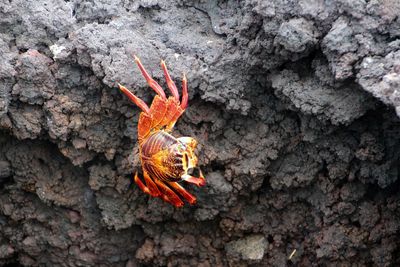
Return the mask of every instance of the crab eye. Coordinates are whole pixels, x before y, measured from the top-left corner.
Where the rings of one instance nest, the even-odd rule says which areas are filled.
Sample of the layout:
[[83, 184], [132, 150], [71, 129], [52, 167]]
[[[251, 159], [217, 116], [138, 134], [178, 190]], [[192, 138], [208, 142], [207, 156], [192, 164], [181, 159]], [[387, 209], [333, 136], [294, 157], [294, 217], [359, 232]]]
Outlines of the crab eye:
[[183, 144], [179, 143], [177, 147], [179, 151], [184, 151], [185, 150], [185, 146]]

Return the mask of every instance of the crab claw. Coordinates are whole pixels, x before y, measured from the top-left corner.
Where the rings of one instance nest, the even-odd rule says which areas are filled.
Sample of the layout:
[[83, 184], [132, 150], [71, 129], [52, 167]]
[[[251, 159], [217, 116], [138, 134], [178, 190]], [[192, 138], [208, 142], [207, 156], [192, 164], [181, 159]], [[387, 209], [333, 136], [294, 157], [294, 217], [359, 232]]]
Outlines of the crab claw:
[[206, 183], [206, 181], [203, 175], [201, 170], [199, 169], [199, 176], [198, 178], [188, 174], [183, 175], [182, 178], [184, 181], [197, 185], [199, 187], [204, 186]]

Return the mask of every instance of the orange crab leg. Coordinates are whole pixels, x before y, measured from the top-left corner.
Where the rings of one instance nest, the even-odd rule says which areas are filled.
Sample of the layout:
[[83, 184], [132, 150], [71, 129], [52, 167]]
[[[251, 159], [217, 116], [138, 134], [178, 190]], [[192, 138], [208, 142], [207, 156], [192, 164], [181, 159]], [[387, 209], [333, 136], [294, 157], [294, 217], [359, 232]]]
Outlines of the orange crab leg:
[[167, 109], [167, 105], [168, 101], [166, 100], [161, 99], [160, 96], [156, 95], [154, 98], [152, 103], [150, 107], [150, 112], [152, 116], [152, 122], [151, 124], [152, 128], [160, 124], [160, 123], [163, 119], [165, 116]]
[[188, 104], [188, 96], [187, 81], [186, 76], [187, 75], [183, 74], [182, 85], [182, 97], [181, 106], [182, 110], [185, 110], [187, 108]]
[[170, 131], [174, 126], [176, 122], [183, 113], [187, 107], [188, 105], [187, 80], [185, 74], [183, 75], [182, 84], [182, 101], [180, 105], [179, 106], [179, 101], [170, 109], [167, 110], [167, 114], [168, 118], [164, 118], [165, 125], [167, 125], [167, 130]]
[[177, 207], [182, 207], [184, 204], [177, 194], [161, 181], [157, 179], [154, 180], [158, 187], [159, 187], [160, 191], [162, 191], [163, 195], [161, 195], [164, 201], [168, 202], [172, 204]]
[[198, 178], [187, 174], [182, 176], [182, 179], [187, 182], [192, 183], [200, 187], [205, 185], [206, 183], [205, 177], [203, 175], [201, 171], [202, 170], [199, 170], [200, 174]]
[[164, 91], [161, 87], [147, 72], [141, 62], [139, 58], [135, 55], [134, 56], [135, 62], [136, 62], [142, 74], [151, 88], [163, 99], [166, 99], [166, 96]]
[[171, 130], [172, 129], [179, 118], [183, 113], [184, 111], [178, 106], [176, 109], [175, 113], [173, 117], [170, 121], [170, 122], [167, 127], [167, 130]]
[[206, 182], [204, 178], [198, 178], [188, 175], [187, 175], [183, 177], [183, 180], [187, 182], [192, 183], [198, 186], [199, 187], [203, 186], [207, 183]]
[[160, 124], [160, 126], [168, 126], [167, 129], [167, 130], [171, 130], [173, 128], [169, 126], [172, 121], [174, 121], [175, 116], [179, 111], [180, 110], [179, 103], [175, 98], [171, 97], [167, 99], [167, 109], [165, 115]]
[[153, 192], [146, 186], [143, 184], [136, 171], [134, 178], [135, 183], [137, 184], [142, 191], [148, 194], [153, 196]]
[[165, 78], [166, 78], [167, 83], [168, 87], [170, 90], [175, 99], [179, 102], [179, 94], [176, 86], [174, 82], [171, 78], [167, 68], [164, 60], [161, 60], [161, 66], [163, 70]]
[[145, 173], [143, 174], [146, 184], [149, 189], [151, 194], [153, 197], [157, 197], [161, 196], [161, 193], [151, 177], [149, 176], [147, 172], [143, 172]]
[[119, 89], [133, 102], [143, 111], [149, 115], [150, 109], [146, 103], [142, 100], [136, 96], [125, 87], [118, 83]]
[[138, 138], [140, 142], [142, 140], [150, 133], [152, 124], [152, 118], [150, 114], [142, 113], [141, 112], [139, 116], [138, 129]]
[[175, 182], [169, 182], [169, 185], [173, 188], [181, 195], [192, 205], [196, 203], [196, 198], [185, 190], [181, 185]]

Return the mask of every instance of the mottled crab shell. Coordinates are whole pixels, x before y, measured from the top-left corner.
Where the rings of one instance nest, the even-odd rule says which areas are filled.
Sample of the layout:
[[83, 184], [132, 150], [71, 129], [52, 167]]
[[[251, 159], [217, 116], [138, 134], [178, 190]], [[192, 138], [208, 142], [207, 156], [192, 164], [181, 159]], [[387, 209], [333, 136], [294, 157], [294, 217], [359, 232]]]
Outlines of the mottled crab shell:
[[148, 137], [141, 145], [141, 158], [143, 167], [151, 176], [163, 181], [174, 182], [181, 180], [181, 176], [185, 173], [184, 164], [186, 164], [183, 154], [171, 149], [175, 145], [179, 145], [179, 142], [176, 138], [164, 131], [158, 131]]

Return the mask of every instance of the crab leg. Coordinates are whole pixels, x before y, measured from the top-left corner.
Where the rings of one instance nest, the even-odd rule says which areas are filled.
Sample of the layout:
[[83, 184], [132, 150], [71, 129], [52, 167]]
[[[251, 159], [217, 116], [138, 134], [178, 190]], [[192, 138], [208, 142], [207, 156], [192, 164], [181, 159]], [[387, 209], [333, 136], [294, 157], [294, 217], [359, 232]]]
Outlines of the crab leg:
[[151, 177], [149, 176], [147, 172], [143, 172], [145, 173], [143, 175], [147, 186], [150, 190], [151, 194], [153, 197], [157, 197], [161, 196], [161, 193]]
[[182, 110], [185, 110], [187, 108], [188, 104], [188, 98], [187, 81], [186, 76], [187, 75], [183, 74], [182, 85], [182, 97], [181, 106]]
[[[163, 118], [159, 124], [160, 127], [166, 126], [170, 124], [170, 123], [173, 119], [174, 118], [176, 113], [178, 112], [179, 102], [176, 101], [175, 98], [171, 97], [169, 97], [166, 102], [166, 111]], [[167, 127], [168, 129], [166, 130], [170, 130], [172, 128]]]
[[146, 174], [145, 177], [146, 185], [143, 184], [136, 171], [134, 179], [135, 182], [139, 187], [142, 191], [154, 197], [157, 197], [161, 195], [156, 185], [151, 181], [150, 180], [150, 184], [147, 178], [146, 180]]
[[205, 185], [206, 183], [206, 181], [200, 169], [200, 174], [198, 178], [190, 175], [186, 174], [182, 176], [182, 179], [187, 182], [192, 183], [200, 187]]
[[139, 114], [138, 131], [138, 138], [140, 143], [149, 133], [150, 133], [152, 124], [152, 118], [151, 114], [147, 114], [143, 112]]
[[192, 205], [196, 203], [196, 198], [185, 190], [181, 185], [175, 182], [169, 182], [169, 185], [173, 188], [181, 195]]
[[161, 87], [147, 72], [141, 62], [139, 58], [135, 55], [134, 54], [134, 59], [138, 66], [142, 74], [151, 88], [163, 99], [166, 99], [166, 96], [164, 91]]
[[167, 111], [167, 107], [168, 101], [166, 100], [161, 99], [161, 97], [157, 95], [154, 98], [152, 103], [150, 107], [150, 111], [152, 118], [152, 122], [151, 127], [153, 128], [160, 124], [160, 123], [164, 118]]
[[176, 86], [174, 82], [171, 78], [167, 68], [164, 60], [161, 60], [161, 66], [163, 70], [165, 78], [166, 78], [167, 83], [168, 87], [170, 90], [175, 99], [179, 102], [179, 94]]
[[118, 83], [119, 89], [133, 102], [143, 111], [149, 115], [150, 109], [146, 103], [142, 100], [136, 96], [125, 87]]
[[184, 204], [177, 194], [161, 181], [157, 179], [154, 180], [158, 187], [159, 187], [160, 191], [162, 191], [163, 195], [161, 195], [164, 201], [168, 202], [172, 204], [177, 207], [182, 207]]
[[[170, 122], [166, 123], [167, 127], [166, 128], [167, 131], [171, 131], [174, 126], [176, 122], [183, 113], [187, 107], [188, 105], [188, 99], [187, 84], [187, 80], [185, 74], [183, 75], [182, 84], [182, 101], [179, 105], [179, 101], [175, 104], [173, 114], [174, 114], [173, 117], [167, 119], [169, 120], [166, 120]], [[172, 114], [172, 110], [171, 112], [168, 114]]]

